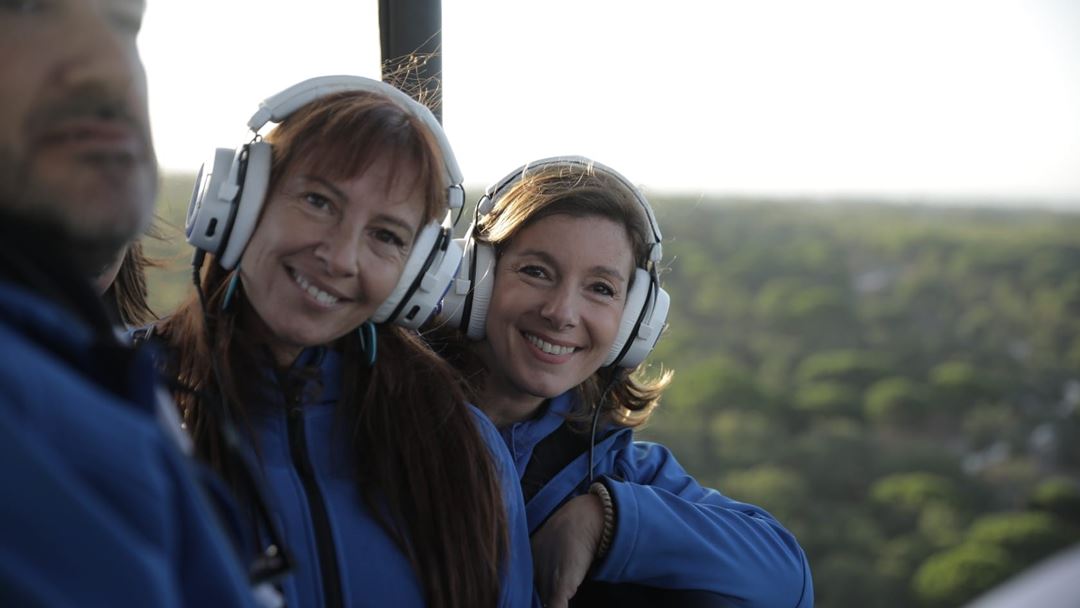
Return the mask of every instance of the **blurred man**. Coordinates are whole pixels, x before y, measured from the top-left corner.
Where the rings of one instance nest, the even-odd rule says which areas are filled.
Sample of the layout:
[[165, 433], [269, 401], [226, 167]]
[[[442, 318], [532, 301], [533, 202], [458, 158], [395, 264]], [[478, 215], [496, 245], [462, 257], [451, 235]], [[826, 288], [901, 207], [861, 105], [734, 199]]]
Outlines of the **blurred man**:
[[178, 448], [178, 426], [168, 420], [170, 408], [157, 405], [152, 364], [147, 358], [119, 343], [90, 283], [150, 221], [156, 186], [156, 164], [149, 136], [145, 77], [135, 43], [144, 11], [144, 0], [0, 0], [0, 485], [0, 606], [233, 606], [250, 604], [246, 578], [193, 476], [191, 465]]
[[156, 165], [149, 136], [145, 78], [135, 44], [144, 6], [140, 0], [77, 2], [72, 0], [15, 0], [0, 4], [0, 77], [3, 83], [0, 118], [0, 195], [4, 211], [62, 233], [79, 254], [72, 259], [89, 276], [112, 261], [119, 250], [150, 222], [156, 187]]

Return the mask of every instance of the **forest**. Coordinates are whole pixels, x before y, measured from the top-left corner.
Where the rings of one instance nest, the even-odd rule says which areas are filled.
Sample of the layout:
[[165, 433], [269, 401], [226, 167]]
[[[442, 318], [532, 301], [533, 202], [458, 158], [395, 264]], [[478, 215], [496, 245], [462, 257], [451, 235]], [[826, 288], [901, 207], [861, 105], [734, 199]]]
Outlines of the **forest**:
[[[763, 506], [794, 532], [809, 556], [819, 607], [957, 607], [1042, 559], [1080, 540], [1080, 213], [1015, 208], [845, 201], [682, 198], [651, 196], [664, 236], [663, 284], [673, 299], [669, 326], [645, 371], [674, 370], [674, 381], [640, 438], [665, 442], [697, 479], [733, 498]], [[147, 251], [162, 264], [150, 274], [151, 305], [165, 315], [190, 292], [190, 255], [181, 230], [194, 176], [166, 176], [157, 226], [162, 238], [147, 238]], [[456, 227], [463, 232], [469, 214]]]

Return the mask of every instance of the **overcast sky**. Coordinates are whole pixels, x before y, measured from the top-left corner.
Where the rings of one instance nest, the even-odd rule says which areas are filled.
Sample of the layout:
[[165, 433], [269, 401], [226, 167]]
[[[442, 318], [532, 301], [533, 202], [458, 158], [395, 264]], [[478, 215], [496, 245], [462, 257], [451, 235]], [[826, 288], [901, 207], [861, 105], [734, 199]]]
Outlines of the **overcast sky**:
[[[618, 169], [651, 192], [703, 194], [946, 196], [1037, 198], [1080, 206], [1080, 3], [1069, 0], [788, 0], [647, 0], [443, 0], [444, 121], [467, 182], [482, 187], [530, 158], [569, 153], [589, 155]], [[244, 124], [261, 99], [302, 79], [331, 72], [378, 76], [379, 54], [377, 0], [185, 0], [150, 0], [140, 43], [150, 77], [152, 122], [160, 161], [165, 169], [195, 171], [215, 146], [234, 146], [246, 140]]]

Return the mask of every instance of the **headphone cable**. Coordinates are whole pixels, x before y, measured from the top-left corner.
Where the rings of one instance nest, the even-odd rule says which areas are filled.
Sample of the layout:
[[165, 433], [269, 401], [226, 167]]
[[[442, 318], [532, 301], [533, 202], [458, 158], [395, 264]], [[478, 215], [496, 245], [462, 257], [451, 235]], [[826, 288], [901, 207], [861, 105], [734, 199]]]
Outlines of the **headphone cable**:
[[600, 397], [592, 415], [589, 445], [589, 453], [588, 460], [589, 464], [588, 475], [588, 485], [592, 484], [594, 480], [594, 461], [596, 438], [600, 414], [608, 397], [618, 381], [622, 379], [624, 372], [622, 368], [617, 368], [613, 371], [612, 375]]

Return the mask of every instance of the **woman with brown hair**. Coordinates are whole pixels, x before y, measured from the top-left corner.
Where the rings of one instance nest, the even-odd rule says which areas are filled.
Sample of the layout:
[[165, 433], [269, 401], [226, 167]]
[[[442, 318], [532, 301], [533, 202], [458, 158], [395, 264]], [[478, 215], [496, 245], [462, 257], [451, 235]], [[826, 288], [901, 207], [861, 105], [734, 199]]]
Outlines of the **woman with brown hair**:
[[471, 381], [469, 397], [494, 421], [514, 458], [525, 501], [539, 594], [547, 606], [564, 606], [572, 597], [577, 605], [616, 605], [812, 607], [812, 583], [805, 557], [795, 538], [767, 512], [700, 485], [663, 445], [634, 440], [632, 431], [649, 417], [670, 380], [671, 372], [652, 378], [633, 373], [649, 354], [664, 328], [670, 297], [660, 286], [661, 233], [646, 198], [618, 172], [582, 157], [555, 157], [526, 164], [492, 186], [477, 205], [476, 217], [464, 242], [465, 255], [454, 287], [443, 304], [444, 322], [455, 330], [437, 341], [439, 350]]
[[493, 425], [466, 403], [453, 371], [411, 332], [432, 313], [461, 258], [441, 217], [461, 202], [460, 176], [445, 136], [428, 110], [388, 84], [357, 77], [325, 77], [306, 81], [264, 101], [248, 125], [256, 132], [269, 120], [280, 124], [267, 135], [236, 150], [219, 149], [198, 178], [187, 222], [188, 240], [210, 259], [197, 282], [198, 293], [154, 329], [154, 341], [163, 345], [176, 401], [197, 453], [238, 487], [228, 453], [233, 431], [262, 470], [271, 520], [278, 522], [295, 565], [282, 587], [289, 606], [517, 606], [531, 603], [531, 562], [512, 462]]

